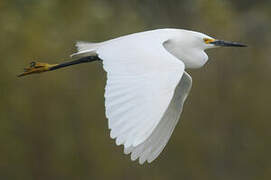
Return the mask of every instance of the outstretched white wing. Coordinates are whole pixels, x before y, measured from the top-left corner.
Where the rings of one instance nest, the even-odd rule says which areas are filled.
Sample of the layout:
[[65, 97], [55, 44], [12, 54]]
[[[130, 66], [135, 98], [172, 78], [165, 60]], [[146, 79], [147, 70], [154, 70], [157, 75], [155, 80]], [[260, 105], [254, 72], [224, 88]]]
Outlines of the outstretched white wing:
[[[109, 127], [111, 130], [110, 136], [116, 139], [116, 145], [124, 144], [125, 150], [129, 149], [131, 152], [140, 151], [136, 156], [142, 158], [141, 163], [147, 159], [152, 157], [150, 153], [138, 154], [145, 151], [138, 150], [141, 144], [146, 144], [147, 138], [151, 138], [157, 128], [160, 128], [160, 123], [168, 124], [165, 122], [161, 122], [163, 118], [171, 120], [171, 116], [165, 114], [173, 97], [175, 89], [183, 75], [184, 70], [184, 66], [183, 62], [177, 59], [164, 48], [163, 43], [168, 39], [162, 39], [160, 35], [154, 36], [134, 36], [127, 38], [122, 38], [106, 42], [97, 49], [97, 54], [103, 61], [104, 68], [107, 73], [107, 82], [105, 90], [105, 99], [106, 115], [109, 121]], [[154, 147], [160, 148], [160, 144], [150, 146]], [[161, 134], [156, 135], [160, 137]]]
[[192, 85], [192, 79], [188, 73], [184, 72], [181, 80], [175, 90], [174, 96], [170, 103], [170, 104], [159, 123], [149, 138], [141, 144], [137, 146], [132, 146], [128, 148], [125, 148], [124, 152], [127, 154], [131, 153], [131, 159], [135, 161], [138, 157], [141, 164], [147, 160], [149, 163], [156, 159], [160, 153], [161, 153], [168, 141], [180, 117], [183, 107], [185, 100], [188, 95]]

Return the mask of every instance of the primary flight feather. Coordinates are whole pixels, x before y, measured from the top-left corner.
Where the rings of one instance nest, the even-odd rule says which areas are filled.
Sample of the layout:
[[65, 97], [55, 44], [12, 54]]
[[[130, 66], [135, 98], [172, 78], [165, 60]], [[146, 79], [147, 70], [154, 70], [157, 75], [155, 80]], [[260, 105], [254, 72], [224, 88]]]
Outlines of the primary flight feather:
[[107, 72], [107, 80], [105, 90], [105, 109], [111, 138], [115, 139], [117, 145], [124, 145], [124, 153], [127, 154], [131, 153], [131, 160], [139, 159], [139, 163], [142, 164], [146, 161], [150, 163], [161, 153], [168, 141], [177, 123], [182, 111], [184, 102], [190, 91], [192, 84], [192, 79], [185, 69], [190, 68], [200, 68], [207, 62], [208, 56], [203, 50], [220, 46], [230, 46], [245, 47], [243, 44], [218, 40], [204, 34], [192, 31], [177, 29], [159, 29], [155, 30], [137, 33], [98, 43], [79, 42], [76, 44], [78, 52], [71, 56], [77, 60], [60, 64], [52, 65], [44, 63], [32, 63], [21, 76], [34, 73], [53, 70], [75, 64], [90, 62], [96, 60], [102, 60], [104, 70]]

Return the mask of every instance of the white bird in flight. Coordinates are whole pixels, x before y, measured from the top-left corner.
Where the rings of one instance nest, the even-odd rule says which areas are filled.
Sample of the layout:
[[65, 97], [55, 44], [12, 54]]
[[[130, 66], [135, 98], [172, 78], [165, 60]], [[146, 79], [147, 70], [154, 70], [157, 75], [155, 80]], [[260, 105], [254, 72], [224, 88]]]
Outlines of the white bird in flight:
[[243, 44], [218, 40], [202, 33], [193, 31], [178, 29], [158, 29], [128, 35], [99, 43], [79, 42], [76, 44], [78, 52], [71, 55], [75, 60], [59, 64], [52, 64], [33, 62], [30, 65], [20, 76], [54, 70], [76, 64], [91, 62], [97, 60], [102, 61], [104, 70], [107, 72], [107, 80], [105, 90], [105, 109], [111, 138], [115, 139], [117, 145], [124, 145], [124, 154], [130, 154], [133, 161], [139, 158], [139, 163], [142, 164], [146, 161], [150, 163], [160, 154], [166, 145], [177, 123], [182, 111], [184, 102], [189, 93], [192, 83], [192, 79], [185, 69], [201, 68], [207, 62], [208, 57], [204, 50], [222, 46], [246, 47]]

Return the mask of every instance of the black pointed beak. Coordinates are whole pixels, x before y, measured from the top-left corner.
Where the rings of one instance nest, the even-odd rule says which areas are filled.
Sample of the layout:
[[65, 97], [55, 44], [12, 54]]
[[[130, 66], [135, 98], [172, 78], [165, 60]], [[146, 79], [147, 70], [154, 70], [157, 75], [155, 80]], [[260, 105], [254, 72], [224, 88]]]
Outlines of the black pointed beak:
[[214, 45], [216, 46], [227, 47], [247, 47], [247, 45], [241, 43], [226, 41], [220, 40], [216, 40], [212, 42], [209, 43]]

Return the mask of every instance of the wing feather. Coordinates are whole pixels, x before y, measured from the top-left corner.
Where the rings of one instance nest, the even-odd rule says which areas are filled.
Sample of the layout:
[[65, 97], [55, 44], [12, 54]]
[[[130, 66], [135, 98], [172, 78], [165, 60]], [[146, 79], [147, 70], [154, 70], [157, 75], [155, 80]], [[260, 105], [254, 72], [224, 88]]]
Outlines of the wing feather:
[[[152, 37], [148, 36], [135, 36], [136, 38], [131, 37], [128, 39], [123, 38], [105, 43], [97, 49], [97, 53], [100, 59], [102, 59], [104, 68], [107, 73], [107, 81], [105, 91], [105, 97], [106, 117], [108, 118], [111, 138], [116, 138], [116, 144], [119, 145], [123, 144], [125, 149], [125, 153], [132, 153], [131, 158], [134, 160], [138, 158], [140, 163], [144, 163], [146, 160], [150, 161], [161, 152], [173, 130], [177, 122], [176, 117], [171, 120], [166, 114], [173, 98], [176, 87], [180, 81], [184, 72], [184, 66], [183, 62], [177, 59], [164, 48], [163, 43], [168, 39], [164, 39], [159, 36]], [[165, 140], [164, 136], [168, 137]]]
[[192, 84], [192, 79], [189, 74], [185, 72], [180, 82], [175, 90], [174, 96], [168, 108], [163, 117], [154, 131], [148, 139], [143, 143], [137, 146], [131, 146], [124, 149], [124, 153], [127, 154], [131, 153], [131, 159], [135, 161], [138, 157], [141, 164], [146, 161], [151, 162], [161, 153], [168, 141], [177, 123], [182, 111], [184, 102], [191, 88]]

